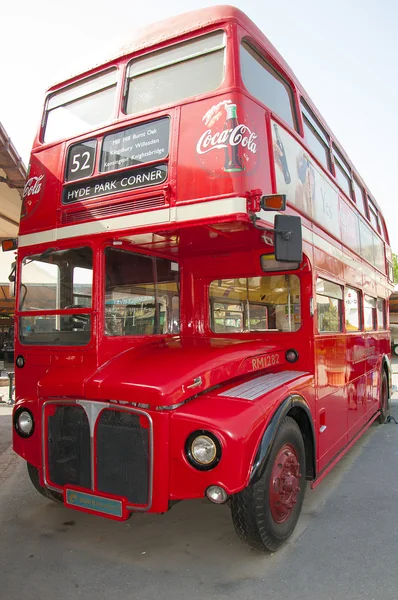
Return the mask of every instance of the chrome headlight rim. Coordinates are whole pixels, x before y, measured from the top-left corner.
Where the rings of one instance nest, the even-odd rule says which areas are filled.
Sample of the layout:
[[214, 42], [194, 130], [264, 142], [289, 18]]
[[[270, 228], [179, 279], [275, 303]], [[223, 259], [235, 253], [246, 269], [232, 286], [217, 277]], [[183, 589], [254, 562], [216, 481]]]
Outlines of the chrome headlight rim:
[[[185, 454], [188, 461], [196, 470], [203, 471], [208, 471], [213, 469], [217, 466], [221, 459], [222, 453], [222, 447], [220, 442], [217, 436], [213, 433], [207, 430], [196, 430], [188, 436], [186, 441], [185, 448]], [[194, 456], [192, 452], [192, 445], [195, 440], [200, 437], [206, 437], [210, 439], [214, 444], [216, 449], [214, 458], [211, 462], [207, 464], [203, 464], [197, 461]]]
[[[30, 410], [24, 407], [20, 407], [15, 411], [14, 416], [14, 427], [19, 436], [23, 438], [28, 438], [32, 436], [34, 432], [35, 428], [35, 421], [32, 414]], [[23, 413], [27, 413], [31, 419], [32, 425], [31, 430], [27, 433], [22, 430], [20, 426], [19, 419]]]

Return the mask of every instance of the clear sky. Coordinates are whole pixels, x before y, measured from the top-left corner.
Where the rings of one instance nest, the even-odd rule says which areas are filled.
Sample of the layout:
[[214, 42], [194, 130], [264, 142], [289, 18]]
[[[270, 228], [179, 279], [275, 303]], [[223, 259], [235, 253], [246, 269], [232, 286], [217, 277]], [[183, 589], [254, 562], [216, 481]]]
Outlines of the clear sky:
[[[398, 149], [398, 0], [300, 0], [235, 0], [232, 4], [242, 9], [259, 27], [276, 47], [291, 67], [371, 190], [382, 209], [387, 222], [393, 251], [398, 254], [398, 203], [397, 199]], [[41, 113], [45, 90], [51, 85], [111, 57], [122, 46], [133, 37], [134, 31], [150, 23], [190, 10], [220, 4], [211, 0], [147, 0], [116, 3], [105, 0], [18, 0], [1, 9], [0, 62], [0, 120], [27, 165], [33, 138]]]

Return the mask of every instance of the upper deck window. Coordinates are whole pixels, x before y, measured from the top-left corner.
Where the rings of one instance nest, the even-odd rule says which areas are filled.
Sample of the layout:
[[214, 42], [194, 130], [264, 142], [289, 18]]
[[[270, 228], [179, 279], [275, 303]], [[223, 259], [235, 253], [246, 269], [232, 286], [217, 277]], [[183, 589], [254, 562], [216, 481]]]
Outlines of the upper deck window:
[[243, 41], [240, 48], [241, 74], [243, 82], [249, 92], [272, 110], [276, 114], [289, 124], [292, 129], [296, 129], [296, 123], [293, 96], [291, 88], [279, 73], [260, 55], [250, 46], [248, 42]]
[[353, 183], [356, 203], [358, 208], [362, 214], [366, 216], [366, 209], [364, 199], [363, 191], [362, 189], [355, 179], [354, 178]]
[[302, 99], [302, 112], [305, 137], [309, 148], [320, 162], [331, 172], [331, 169], [329, 139], [328, 135], [315, 116], [304, 101]]
[[352, 197], [352, 188], [350, 168], [349, 167], [344, 159], [341, 154], [335, 146], [333, 146], [333, 153], [335, 169], [337, 182], [349, 197]]
[[377, 209], [375, 205], [370, 199], [368, 196], [368, 203], [369, 211], [370, 221], [376, 230], [380, 233], [380, 227]]
[[110, 121], [114, 114], [116, 93], [117, 69], [112, 70], [87, 78], [82, 81], [62, 89], [50, 95], [46, 109], [46, 121], [43, 141], [47, 143], [60, 139], [69, 138], [91, 130]]
[[210, 92], [218, 88], [224, 79], [225, 64], [225, 36], [223, 31], [217, 31], [210, 34], [186, 41], [143, 56], [135, 59], [129, 63], [127, 74], [127, 90], [126, 113], [131, 114], [149, 110], [159, 106], [176, 102], [189, 97]]

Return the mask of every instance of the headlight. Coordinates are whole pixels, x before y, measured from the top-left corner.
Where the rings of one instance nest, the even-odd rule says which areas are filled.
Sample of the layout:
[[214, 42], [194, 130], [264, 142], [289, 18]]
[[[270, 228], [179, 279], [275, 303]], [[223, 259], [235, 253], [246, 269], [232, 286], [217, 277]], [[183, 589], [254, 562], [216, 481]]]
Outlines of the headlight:
[[18, 434], [22, 437], [30, 437], [34, 430], [34, 422], [32, 414], [28, 410], [24, 409], [20, 409], [16, 413], [14, 418], [14, 422], [15, 428]]
[[208, 465], [213, 462], [216, 456], [216, 446], [213, 440], [207, 436], [199, 436], [195, 438], [191, 445], [191, 452], [194, 459], [200, 464], [204, 465]]
[[196, 431], [189, 436], [186, 443], [186, 455], [190, 463], [196, 468], [200, 470], [208, 470], [215, 467], [218, 463], [221, 457], [221, 444], [215, 435], [210, 432], [204, 431]]

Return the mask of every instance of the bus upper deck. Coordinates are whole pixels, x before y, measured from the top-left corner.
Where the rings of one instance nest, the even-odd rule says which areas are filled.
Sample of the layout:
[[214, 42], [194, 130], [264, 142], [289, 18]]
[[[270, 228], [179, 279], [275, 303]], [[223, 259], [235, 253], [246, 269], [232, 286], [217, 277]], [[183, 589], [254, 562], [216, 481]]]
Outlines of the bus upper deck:
[[346, 246], [350, 262], [354, 252], [391, 279], [392, 273], [387, 231], [380, 210], [346, 156], [287, 65], [266, 38], [242, 12], [231, 7], [219, 7], [182, 16], [151, 30], [121, 56], [89, 72], [49, 89], [41, 126], [33, 147], [29, 177], [24, 191], [19, 247], [101, 233], [148, 230], [160, 233], [192, 224], [208, 223], [218, 231], [236, 231], [237, 221], [251, 223], [254, 214], [270, 223], [273, 217], [260, 210], [259, 198], [276, 193], [286, 194], [289, 211], [302, 216], [304, 239], [324, 249], [332, 235], [332, 252], [338, 259]]

